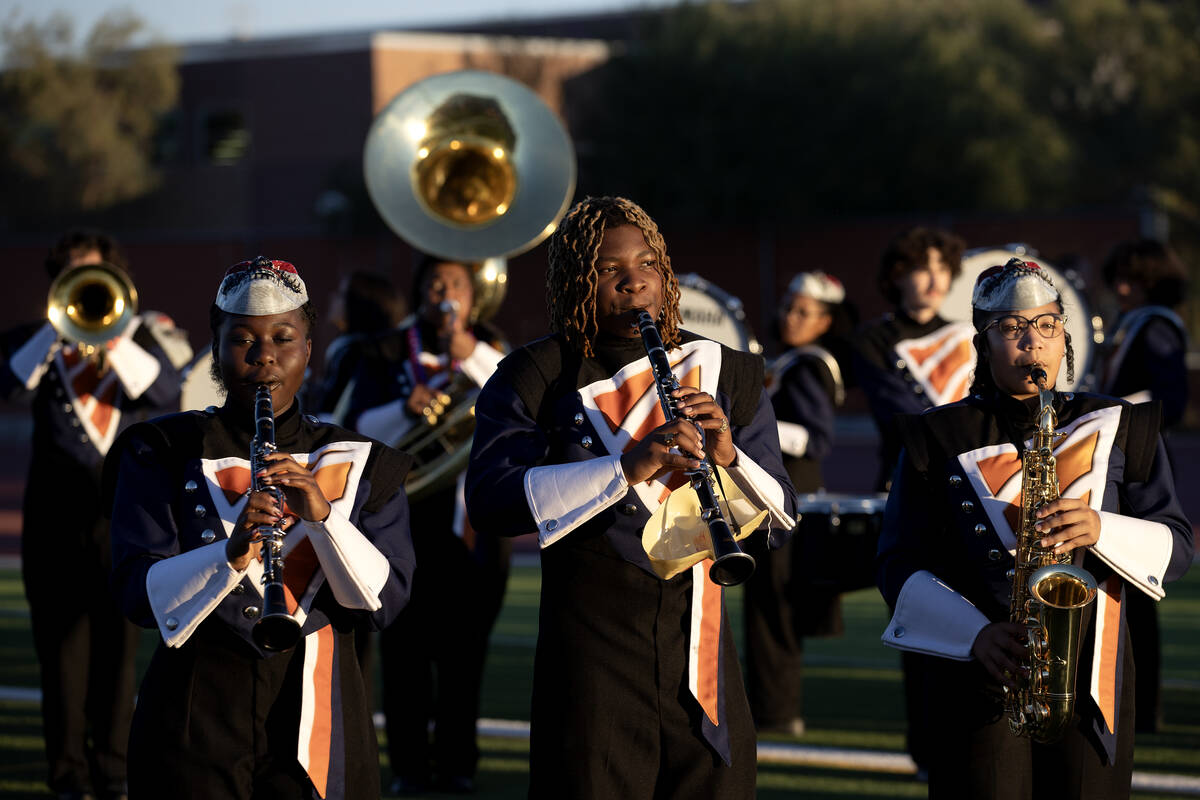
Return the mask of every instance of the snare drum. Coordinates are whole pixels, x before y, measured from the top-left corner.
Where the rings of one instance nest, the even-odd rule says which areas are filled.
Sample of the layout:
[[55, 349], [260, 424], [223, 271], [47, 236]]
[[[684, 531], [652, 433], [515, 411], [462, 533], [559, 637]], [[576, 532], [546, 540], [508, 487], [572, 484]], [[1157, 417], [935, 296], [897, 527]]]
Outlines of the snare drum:
[[679, 306], [682, 322], [682, 328], [735, 349], [758, 354], [764, 350], [749, 328], [741, 301], [698, 275], [690, 273], [676, 275], [680, 292]]
[[801, 517], [794, 534], [796, 540], [793, 546], [793, 580], [807, 587], [840, 594], [876, 585], [874, 564], [887, 494], [854, 495], [822, 492], [800, 495], [797, 507]]

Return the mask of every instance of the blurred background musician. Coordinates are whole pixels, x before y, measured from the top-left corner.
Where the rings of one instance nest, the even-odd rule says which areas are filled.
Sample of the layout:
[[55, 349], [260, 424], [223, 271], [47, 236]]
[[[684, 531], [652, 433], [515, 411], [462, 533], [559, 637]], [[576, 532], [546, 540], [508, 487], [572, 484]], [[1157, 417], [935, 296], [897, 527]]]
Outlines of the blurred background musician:
[[[130, 797], [189, 800], [318, 797], [335, 800], [379, 797], [377, 740], [355, 653], [353, 632], [365, 616], [378, 628], [386, 625], [407, 600], [414, 564], [403, 483], [410, 457], [302, 412], [295, 398], [305, 378], [316, 314], [294, 265], [261, 257], [232, 266], [223, 278], [210, 311], [214, 370], [226, 395], [221, 408], [162, 416], [127, 430], [106, 464], [106, 489], [112, 502], [113, 582], [126, 614], [139, 625], [157, 629], [162, 638], [142, 681], [130, 738]], [[276, 620], [292, 616], [298, 641], [268, 649], [254, 633], [265, 612], [260, 526], [283, 527], [285, 605]], [[260, 383], [271, 387], [275, 450], [262, 456], [267, 465], [255, 478], [250, 475], [252, 442], [258, 434], [256, 394]]]
[[[865, 394], [881, 441], [875, 491], [887, 491], [901, 447], [896, 418], [898, 414], [918, 414], [929, 408], [961, 399], [967, 391], [975, 357], [971, 342], [975, 331], [969, 322], [948, 322], [939, 312], [952, 282], [961, 272], [961, 262], [965, 244], [960, 237], [944, 230], [917, 226], [901, 232], [890, 241], [880, 259], [877, 287], [894, 309], [878, 319], [865, 323], [858, 331], [854, 353], [854, 374]], [[907, 748], [922, 774], [928, 759], [928, 735], [924, 730], [925, 706], [920, 655], [904, 652], [900, 655], [904, 674], [907, 723]]]
[[[778, 308], [775, 327], [784, 350], [768, 368], [767, 387], [777, 421], [784, 464], [797, 492], [804, 495], [824, 488], [820, 462], [833, 450], [834, 414], [844, 395], [843, 371], [834, 355], [820, 343], [830, 331], [846, 295], [839, 279], [820, 271], [799, 273], [791, 280]], [[772, 551], [763, 537], [753, 536], [746, 547], [758, 564], [746, 585], [744, 597], [747, 694], [757, 730], [801, 736], [805, 731], [802, 711], [803, 637], [841, 633], [840, 602], [837, 593], [801, 590], [792, 568], [794, 549], [799, 546], [794, 538]], [[793, 603], [793, 593], [800, 594], [800, 602]]]
[[114, 316], [111, 325], [102, 320], [120, 302], [136, 313], [133, 284], [96, 282], [84, 268], [108, 263], [123, 271], [127, 263], [115, 240], [101, 232], [80, 230], [65, 234], [52, 248], [44, 265], [52, 281], [66, 275], [50, 290], [53, 304], [60, 288], [76, 302], [82, 297], [97, 311], [81, 320], [91, 344], [71, 338], [47, 321], [26, 324], [4, 334], [0, 346], [0, 386], [7, 397], [32, 396], [33, 444], [23, 506], [22, 571], [41, 676], [43, 726], [50, 788], [62, 798], [121, 798], [125, 790], [127, 741], [134, 694], [134, 660], [138, 631], [120, 613], [109, 589], [110, 547], [106, 516], [101, 506], [100, 488], [102, 461], [118, 433], [134, 422], [177, 408], [181, 381], [167, 348], [185, 363], [190, 354], [186, 339], [166, 316], [153, 312]]
[[[1164, 442], [1171, 456], [1170, 431], [1181, 422], [1189, 400], [1186, 360], [1188, 337], [1184, 322], [1175, 311], [1186, 297], [1187, 269], [1174, 251], [1165, 244], [1147, 238], [1117, 244], [1102, 266], [1103, 279], [1119, 303], [1120, 314], [1107, 343], [1107, 357], [1102, 361], [1100, 392], [1135, 402], [1158, 401], [1161, 405]], [[1126, 612], [1138, 675], [1137, 690], [1137, 731], [1156, 732], [1161, 719], [1161, 647], [1156, 603], [1137, 591], [1129, 596]]]
[[[437, 487], [411, 499], [413, 540], [418, 562], [410, 604], [380, 636], [384, 708], [394, 793], [421, 792], [433, 787], [460, 793], [473, 790], [478, 755], [476, 727], [488, 638], [502, 603], [511, 553], [510, 541], [474, 532], [465, 514], [461, 470], [440, 480]], [[348, 388], [348, 421], [362, 433], [404, 448], [406, 435], [437, 423], [441, 406], [473, 401], [473, 393], [487, 381], [507, 348], [496, 328], [478, 319], [473, 265], [426, 254], [421, 257], [414, 273], [411, 302], [416, 314], [402, 327], [376, 336], [361, 360]]]
[[947, 321], [939, 313], [952, 281], [960, 274], [964, 241], [954, 234], [934, 228], [914, 227], [892, 237], [881, 258], [876, 286], [894, 309], [880, 318], [866, 323], [858, 331], [854, 362], [855, 375], [868, 400], [871, 412], [881, 438], [880, 461], [875, 490], [885, 491], [900, 450], [895, 414], [919, 413], [931, 407], [960, 399], [966, 394], [973, 357], [970, 343], [973, 332], [969, 323]]
[[348, 386], [364, 354], [376, 345], [376, 336], [395, 328], [405, 315], [405, 303], [389, 278], [377, 273], [359, 270], [343, 277], [333, 297], [329, 317], [338, 333], [324, 352], [322, 378], [315, 388], [309, 407], [311, 411], [337, 424], [344, 424], [349, 402]]

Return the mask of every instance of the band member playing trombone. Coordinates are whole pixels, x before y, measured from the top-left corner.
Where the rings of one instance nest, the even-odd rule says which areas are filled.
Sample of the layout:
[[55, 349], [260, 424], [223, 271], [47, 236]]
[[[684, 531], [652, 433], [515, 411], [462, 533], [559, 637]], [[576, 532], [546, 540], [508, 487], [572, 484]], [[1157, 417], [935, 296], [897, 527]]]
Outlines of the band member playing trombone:
[[[435, 479], [436, 464], [424, 466], [432, 487], [411, 497], [413, 541], [418, 563], [410, 603], [380, 637], [384, 708], [393, 794], [407, 794], [437, 788], [459, 793], [473, 789], [479, 753], [475, 738], [488, 637], [502, 603], [511, 551], [510, 541], [474, 531], [465, 513], [461, 488], [464, 462]], [[404, 326], [377, 336], [351, 382], [348, 423], [364, 434], [405, 449], [417, 448], [421, 432], [434, 430], [456, 414], [455, 404], [471, 404], [474, 394], [493, 373], [506, 348], [495, 328], [479, 320], [472, 265], [428, 255], [420, 259], [413, 280], [412, 305], [417, 312]]]
[[[302, 279], [290, 263], [260, 258], [233, 266], [223, 279], [210, 312], [214, 370], [227, 393], [223, 407], [162, 417], [128, 429], [106, 464], [106, 483], [112, 502], [113, 580], [127, 615], [138, 624], [157, 629], [162, 639], [144, 677], [130, 735], [129, 785], [131, 798], [324, 798], [379, 798], [376, 737], [354, 648], [354, 629], [363, 621], [383, 628], [406, 602], [414, 565], [403, 482], [410, 459], [382, 444], [303, 414], [296, 399], [309, 360], [315, 315]], [[282, 533], [282, 560], [268, 562], [263, 536], [277, 542]], [[270, 632], [280, 628], [293, 631], [285, 641]], [[251, 476], [251, 463], [266, 465]]]
[[[5, 397], [32, 396], [33, 418], [32, 453], [23, 505], [22, 570], [41, 676], [43, 724], [50, 789], [60, 797], [118, 797], [124, 795], [126, 745], [133, 706], [136, 629], [123, 619], [107, 588], [110, 557], [108, 530], [100, 499], [101, 465], [117, 433], [138, 420], [177, 408], [181, 380], [154, 328], [174, 329], [162, 314], [136, 314], [136, 291], [124, 272], [124, 257], [113, 239], [99, 232], [77, 231], [65, 235], [51, 251], [45, 265], [52, 279], [51, 308], [64, 312], [58, 327], [45, 320], [8, 331], [0, 341], [0, 391]], [[125, 313], [111, 313], [117, 303]], [[62, 502], [66, 486], [70, 502]]]
[[[478, 398], [476, 434], [466, 483], [470, 519], [479, 530], [508, 536], [536, 532], [542, 558], [542, 589], [532, 708], [531, 798], [748, 798], [754, 795], [757, 744], [720, 590], [698, 552], [671, 550], [669, 540], [700, 512], [685, 502], [684, 472], [696, 471], [709, 456], [722, 480], [727, 524], [744, 534], [761, 525], [782, 541], [793, 525], [794, 493], [781, 462], [775, 418], [763, 388], [763, 361], [679, 330], [678, 288], [659, 228], [640, 207], [623, 198], [587, 198], [569, 211], [550, 239], [547, 296], [552, 334], [508, 355]], [[665, 422], [652, 360], [636, 323], [644, 310], [657, 327], [680, 387], [669, 392], [670, 420]], [[708, 548], [708, 530], [695, 537], [694, 526], [685, 537], [686, 548]], [[669, 515], [677, 507], [690, 508], [671, 523]]]
[[[1159, 431], [1157, 406], [1133, 405], [1106, 396], [1052, 391], [1057, 378], [1071, 379], [1073, 357], [1061, 294], [1037, 264], [1014, 259], [979, 274], [972, 301], [978, 364], [968, 398], [898, 421], [905, 446], [892, 483], [879, 545], [878, 585], [895, 614], [882, 636], [884, 644], [925, 655], [931, 694], [925, 713], [939, 737], [929, 763], [929, 798], [1127, 798], [1130, 792], [1134, 741], [1134, 673], [1125, 606], [1133, 592], [1161, 600], [1165, 584], [1182, 576], [1193, 560], [1193, 534], [1178, 501]], [[1040, 575], [1057, 580], [1079, 582], [1078, 598], [1047, 596]], [[1055, 560], [1027, 577], [1023, 564]], [[1074, 605], [1089, 611], [1072, 619], [1062, 615]], [[1044, 611], [1025, 600], [1045, 598]]]

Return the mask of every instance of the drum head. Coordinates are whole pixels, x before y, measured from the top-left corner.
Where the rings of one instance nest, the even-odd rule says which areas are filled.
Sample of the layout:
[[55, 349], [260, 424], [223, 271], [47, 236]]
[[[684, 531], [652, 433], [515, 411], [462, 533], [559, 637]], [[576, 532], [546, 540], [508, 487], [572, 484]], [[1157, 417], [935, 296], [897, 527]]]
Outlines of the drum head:
[[210, 372], [212, 363], [211, 349], [206, 348], [184, 371], [180, 406], [182, 411], [195, 410], [203, 410], [211, 406], [220, 407], [224, 402], [224, 393], [212, 379]]
[[1089, 373], [1094, 352], [1096, 329], [1089, 306], [1073, 274], [1065, 274], [1036, 255], [1036, 252], [1022, 246], [1015, 245], [1004, 247], [992, 247], [970, 250], [963, 257], [961, 274], [953, 283], [940, 311], [944, 319], [971, 322], [971, 298], [975, 282], [979, 274], [992, 266], [1003, 265], [1013, 257], [1032, 259], [1048, 273], [1054, 285], [1062, 295], [1067, 322], [1075, 357], [1075, 376], [1072, 382], [1066, 382], [1066, 366], [1064, 361], [1056, 386], [1061, 392], [1078, 390]]
[[680, 292], [681, 328], [721, 343], [733, 349], [756, 353], [761, 353], [763, 349], [750, 330], [745, 320], [745, 314], [741, 301], [697, 275], [689, 273], [677, 276]]

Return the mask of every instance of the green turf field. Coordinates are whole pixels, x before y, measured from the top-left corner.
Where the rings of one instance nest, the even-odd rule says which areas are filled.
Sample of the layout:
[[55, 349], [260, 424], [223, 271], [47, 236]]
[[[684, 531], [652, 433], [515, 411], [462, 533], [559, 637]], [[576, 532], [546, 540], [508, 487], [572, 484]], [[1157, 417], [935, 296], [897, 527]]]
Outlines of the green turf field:
[[[806, 653], [805, 698], [806, 735], [800, 740], [772, 739], [812, 745], [902, 752], [903, 720], [898, 655], [878, 644], [878, 637], [888, 617], [877, 592], [866, 590], [845, 597], [846, 636], [835, 639], [809, 640]], [[1160, 607], [1163, 641], [1165, 727], [1159, 734], [1138, 736], [1135, 769], [1140, 772], [1161, 772], [1200, 778], [1200, 635], [1200, 570], [1195, 570], [1182, 582], [1172, 585]], [[504, 609], [494, 634], [483, 694], [483, 717], [527, 720], [537, 619], [539, 573], [536, 567], [515, 567]], [[852, 771], [815, 766], [785, 766], [763, 763], [759, 771], [759, 798], [805, 797], [819, 800], [926, 797], [925, 787], [910, 775]], [[0, 798], [48, 798], [42, 787], [44, 769], [38, 704], [26, 699], [0, 701]], [[0, 686], [36, 689], [38, 681], [21, 581], [16, 571], [0, 569]], [[527, 783], [527, 745], [523, 739], [483, 738], [478, 797], [507, 799], [524, 797]], [[726, 595], [735, 627], [740, 616], [740, 592], [735, 588]], [[154, 645], [152, 632], [145, 633], [140, 665], [146, 662]], [[1146, 799], [1173, 796], [1135, 791], [1133, 797]], [[385, 782], [391, 774], [382, 766]]]

